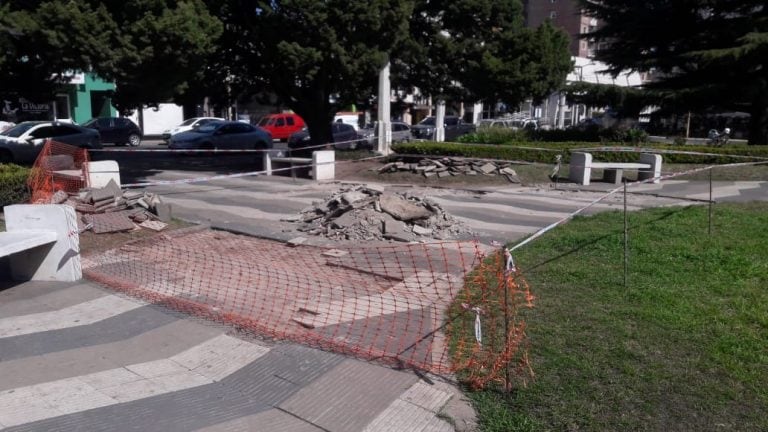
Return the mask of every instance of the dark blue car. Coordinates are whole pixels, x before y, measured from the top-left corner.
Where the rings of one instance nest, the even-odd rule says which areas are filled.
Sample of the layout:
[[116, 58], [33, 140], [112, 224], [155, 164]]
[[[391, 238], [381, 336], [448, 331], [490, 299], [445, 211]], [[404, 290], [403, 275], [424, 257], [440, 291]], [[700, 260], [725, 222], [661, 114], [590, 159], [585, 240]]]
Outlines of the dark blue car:
[[169, 143], [169, 149], [207, 149], [211, 150], [218, 149], [267, 149], [272, 148], [272, 137], [268, 132], [247, 123], [231, 121], [213, 121], [193, 130], [179, 133], [171, 136]]

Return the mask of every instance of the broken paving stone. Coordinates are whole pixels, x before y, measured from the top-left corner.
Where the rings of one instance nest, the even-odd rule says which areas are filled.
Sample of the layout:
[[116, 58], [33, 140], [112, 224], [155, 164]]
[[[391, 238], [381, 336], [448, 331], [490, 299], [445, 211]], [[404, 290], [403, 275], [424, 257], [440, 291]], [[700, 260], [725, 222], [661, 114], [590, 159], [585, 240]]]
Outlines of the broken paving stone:
[[307, 237], [297, 237], [291, 239], [287, 241], [287, 245], [295, 247], [303, 244], [307, 241]]
[[497, 169], [496, 165], [492, 163], [489, 162], [479, 167], [479, 171], [485, 174], [489, 174], [496, 171]]
[[150, 229], [156, 231], [160, 231], [165, 228], [166, 228], [168, 224], [159, 221], [155, 221], [147, 220], [145, 221], [140, 223], [139, 226], [141, 227]]
[[437, 173], [437, 176], [440, 178], [446, 177], [451, 175], [452, 174], [448, 171], [442, 171]]
[[337, 249], [329, 249], [331, 250], [324, 251], [321, 255], [327, 256], [334, 257], [338, 258], [349, 254], [347, 253], [349, 252]]
[[128, 216], [128, 212], [126, 211], [119, 212], [88, 215], [88, 219], [85, 220], [93, 224], [93, 232], [96, 234], [125, 231], [134, 229], [134, 223]]

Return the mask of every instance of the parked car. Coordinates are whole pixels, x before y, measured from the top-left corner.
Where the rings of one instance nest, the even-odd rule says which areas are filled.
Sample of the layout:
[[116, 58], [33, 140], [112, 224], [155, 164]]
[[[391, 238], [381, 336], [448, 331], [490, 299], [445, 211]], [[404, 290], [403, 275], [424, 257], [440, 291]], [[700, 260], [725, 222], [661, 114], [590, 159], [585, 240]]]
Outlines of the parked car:
[[192, 130], [171, 135], [168, 148], [175, 149], [266, 149], [272, 148], [273, 144], [271, 135], [266, 131], [250, 124], [234, 121], [211, 121]]
[[[331, 124], [334, 143], [340, 143], [335, 146], [336, 149], [355, 149], [366, 140], [361, 139], [353, 126], [343, 123], [335, 122]], [[310, 145], [311, 139], [308, 130], [305, 129], [290, 136], [288, 140], [288, 147], [291, 149], [301, 149]]]
[[[472, 124], [464, 123], [459, 117], [453, 116], [446, 116], [444, 121], [445, 139], [447, 141], [453, 140], [461, 136], [475, 131], [475, 126]], [[433, 115], [426, 118], [416, 125], [411, 128], [412, 134], [416, 139], [434, 139], [436, 119]]]
[[[396, 143], [407, 142], [411, 140], [411, 127], [405, 123], [399, 122], [391, 122], [392, 136], [392, 143]], [[365, 140], [364, 145], [371, 150], [377, 146], [379, 133], [378, 130], [378, 123], [375, 125], [370, 125], [367, 127], [358, 130], [358, 134]]]
[[106, 117], [104, 118], [94, 118], [83, 124], [83, 127], [94, 129], [99, 131], [102, 143], [112, 143], [118, 145], [125, 145], [136, 146], [140, 145], [143, 135], [140, 128], [128, 118]]
[[176, 127], [172, 129], [164, 131], [161, 138], [167, 142], [174, 135], [179, 133], [188, 131], [204, 125], [213, 121], [226, 121], [222, 118], [210, 117], [195, 117], [186, 120]]
[[481, 119], [477, 127], [478, 129], [499, 128], [506, 128], [510, 129], [513, 128], [513, 121], [510, 119]]
[[292, 113], [281, 113], [279, 114], [272, 114], [262, 117], [257, 124], [260, 127], [267, 131], [272, 135], [273, 139], [286, 140], [294, 133], [301, 131], [305, 126], [304, 120], [296, 114]]
[[352, 126], [356, 131], [360, 129], [360, 120], [361, 114], [356, 112], [338, 112], [334, 117], [334, 122], [338, 122], [347, 124]]
[[0, 163], [29, 163], [34, 161], [40, 152], [46, 139], [50, 138], [56, 141], [83, 148], [94, 149], [102, 148], [98, 131], [72, 124], [46, 121], [30, 121], [20, 123], [15, 126], [0, 133]]

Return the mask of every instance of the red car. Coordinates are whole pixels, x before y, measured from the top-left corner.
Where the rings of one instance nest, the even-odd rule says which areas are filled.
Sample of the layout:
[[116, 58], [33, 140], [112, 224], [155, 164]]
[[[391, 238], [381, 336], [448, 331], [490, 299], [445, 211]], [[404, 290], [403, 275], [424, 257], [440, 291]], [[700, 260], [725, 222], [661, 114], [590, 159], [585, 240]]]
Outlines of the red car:
[[258, 121], [258, 126], [267, 131], [270, 132], [273, 138], [283, 141], [288, 139], [291, 134], [301, 131], [304, 127], [305, 123], [301, 117], [293, 113], [282, 113], [278, 114], [272, 114], [265, 116]]

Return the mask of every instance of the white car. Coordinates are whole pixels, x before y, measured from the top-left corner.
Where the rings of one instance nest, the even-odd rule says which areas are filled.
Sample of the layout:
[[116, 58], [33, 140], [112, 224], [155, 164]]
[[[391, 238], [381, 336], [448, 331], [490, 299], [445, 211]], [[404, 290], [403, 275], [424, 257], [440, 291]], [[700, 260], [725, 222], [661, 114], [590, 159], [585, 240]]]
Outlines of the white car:
[[172, 129], [164, 131], [162, 135], [162, 140], [169, 141], [170, 137], [176, 134], [192, 130], [213, 121], [226, 121], [222, 118], [208, 117], [196, 117], [194, 118], [190, 118], [181, 123], [180, 125]]

